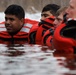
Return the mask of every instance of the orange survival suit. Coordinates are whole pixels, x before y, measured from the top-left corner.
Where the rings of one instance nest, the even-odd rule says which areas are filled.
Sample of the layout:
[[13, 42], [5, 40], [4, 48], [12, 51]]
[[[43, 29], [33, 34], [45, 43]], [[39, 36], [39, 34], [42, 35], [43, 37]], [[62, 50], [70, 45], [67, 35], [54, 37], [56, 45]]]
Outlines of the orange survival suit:
[[29, 43], [32, 44], [37, 44], [42, 45], [42, 38], [45, 32], [50, 28], [54, 28], [53, 23], [53, 22], [55, 18], [54, 16], [49, 17], [51, 18], [46, 18], [46, 19], [41, 21], [41, 22], [38, 23], [38, 26], [36, 23], [35, 26], [32, 27], [29, 33]]
[[53, 42], [54, 46], [55, 49], [60, 52], [65, 53], [73, 53], [71, 54], [76, 53], [76, 20], [72, 19], [69, 19], [66, 23], [62, 23], [62, 24], [58, 26], [54, 32]]
[[11, 36], [6, 30], [4, 23], [5, 22], [0, 23], [0, 43], [5, 44], [23, 44], [27, 42], [28, 42], [28, 33], [29, 33], [31, 28], [36, 24], [38, 24], [38, 21], [32, 20], [26, 18], [25, 21], [23, 28], [15, 35]]
[[41, 21], [41, 23], [40, 23], [37, 31], [35, 40], [36, 44], [42, 44], [42, 38], [46, 31], [51, 28], [53, 29], [54, 28], [53, 23], [55, 19], [55, 17], [53, 16], [49, 17], [51, 18], [46, 18], [46, 19]]
[[52, 42], [54, 31], [54, 30], [55, 29], [52, 28], [48, 29], [45, 33], [42, 38], [42, 45], [48, 46], [48, 47], [52, 49]]

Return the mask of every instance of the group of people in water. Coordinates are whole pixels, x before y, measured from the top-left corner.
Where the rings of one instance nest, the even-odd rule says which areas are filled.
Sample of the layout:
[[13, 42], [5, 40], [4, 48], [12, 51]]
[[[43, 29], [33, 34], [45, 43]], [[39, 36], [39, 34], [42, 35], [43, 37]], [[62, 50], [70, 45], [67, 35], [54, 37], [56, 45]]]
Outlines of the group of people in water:
[[32, 44], [36, 44], [48, 46], [50, 49], [51, 50], [56, 49], [56, 51], [64, 53], [76, 53], [76, 36], [75, 38], [76, 32], [75, 33], [76, 29], [76, 24], [75, 26], [76, 22], [76, 0], [70, 0], [69, 5], [70, 6], [62, 7], [58, 6], [60, 5], [53, 4], [49, 4], [47, 5], [42, 9], [40, 22], [26, 18], [25, 17], [25, 13], [23, 8], [19, 5], [13, 4], [8, 6], [4, 12], [5, 14], [5, 21], [0, 23], [0, 43], [3, 44], [23, 44], [27, 43]]

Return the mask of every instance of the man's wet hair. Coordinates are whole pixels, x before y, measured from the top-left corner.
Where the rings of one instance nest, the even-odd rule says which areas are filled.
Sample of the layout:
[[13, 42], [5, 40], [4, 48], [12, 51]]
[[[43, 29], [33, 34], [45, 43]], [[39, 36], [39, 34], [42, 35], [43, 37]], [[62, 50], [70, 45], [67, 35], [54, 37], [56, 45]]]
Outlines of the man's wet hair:
[[13, 5], [9, 5], [4, 12], [6, 14], [10, 15], [14, 15], [20, 19], [25, 18], [25, 14], [24, 10], [20, 5], [12, 4]]
[[55, 4], [47, 4], [42, 10], [42, 12], [49, 11], [50, 11], [51, 14], [55, 15], [57, 11], [60, 7], [59, 5]]

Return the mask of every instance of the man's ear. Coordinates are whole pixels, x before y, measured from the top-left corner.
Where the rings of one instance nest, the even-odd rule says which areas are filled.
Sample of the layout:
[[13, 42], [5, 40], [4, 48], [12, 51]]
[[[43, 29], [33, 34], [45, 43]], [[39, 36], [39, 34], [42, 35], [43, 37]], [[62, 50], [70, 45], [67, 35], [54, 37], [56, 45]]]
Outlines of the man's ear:
[[21, 25], [25, 24], [24, 23], [24, 20], [26, 19], [22, 18], [21, 21]]

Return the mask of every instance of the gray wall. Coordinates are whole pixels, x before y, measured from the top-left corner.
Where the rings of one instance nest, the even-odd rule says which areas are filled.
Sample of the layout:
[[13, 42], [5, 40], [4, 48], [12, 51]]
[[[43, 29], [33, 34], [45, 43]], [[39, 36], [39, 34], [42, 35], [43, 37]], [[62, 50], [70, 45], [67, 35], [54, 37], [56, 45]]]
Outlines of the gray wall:
[[0, 0], [0, 11], [4, 11], [8, 5], [13, 4], [18, 4], [22, 6], [25, 10], [25, 11], [30, 12], [37, 12], [35, 11], [34, 10], [32, 7], [35, 7], [36, 10], [41, 11], [42, 9], [46, 4], [53, 3], [57, 4], [61, 6], [65, 6], [68, 5], [69, 1], [70, 0]]

